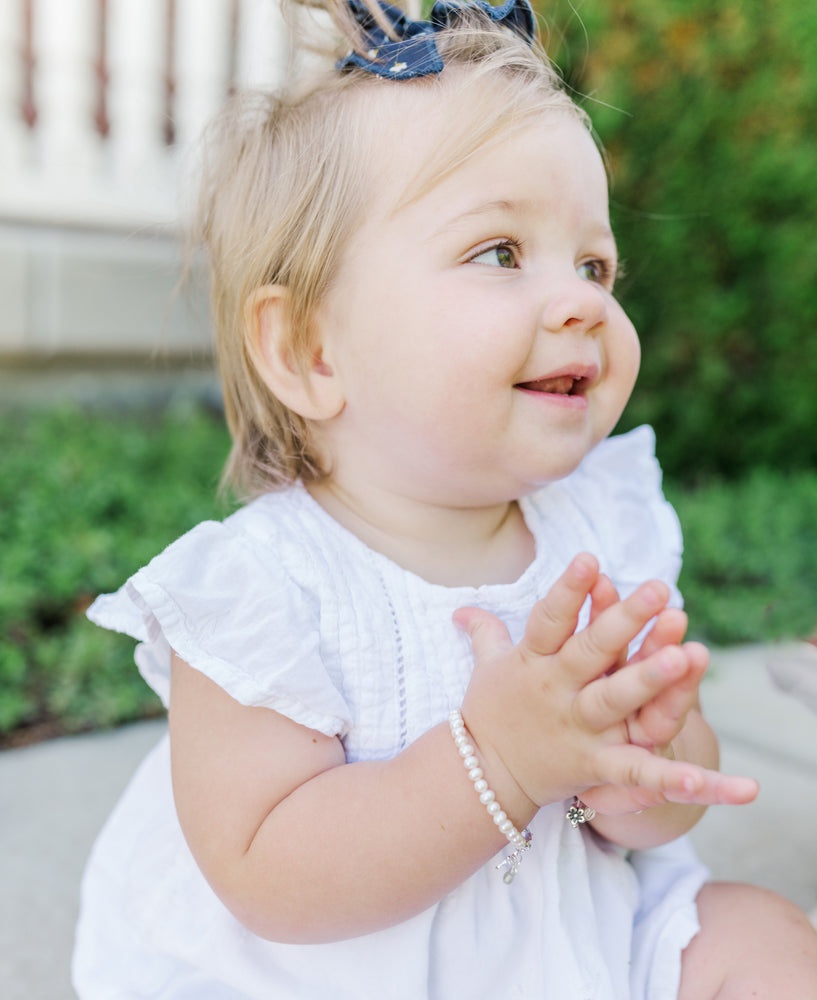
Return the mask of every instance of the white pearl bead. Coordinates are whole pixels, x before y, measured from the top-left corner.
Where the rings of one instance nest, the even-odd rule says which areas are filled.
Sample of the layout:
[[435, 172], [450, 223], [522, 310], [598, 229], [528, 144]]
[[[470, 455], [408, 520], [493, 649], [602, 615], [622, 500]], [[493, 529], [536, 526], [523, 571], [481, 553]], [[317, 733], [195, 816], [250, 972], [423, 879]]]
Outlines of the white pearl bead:
[[[452, 737], [455, 745], [482, 804], [498, 829], [519, 852], [529, 845], [530, 835], [525, 836], [519, 832], [496, 800], [495, 793], [489, 788], [474, 747], [470, 741], [471, 737], [465, 725], [460, 712], [455, 709], [449, 713], [449, 724]], [[513, 880], [519, 861], [520, 853], [511, 856], [514, 867], [503, 876], [503, 881], [509, 883]]]

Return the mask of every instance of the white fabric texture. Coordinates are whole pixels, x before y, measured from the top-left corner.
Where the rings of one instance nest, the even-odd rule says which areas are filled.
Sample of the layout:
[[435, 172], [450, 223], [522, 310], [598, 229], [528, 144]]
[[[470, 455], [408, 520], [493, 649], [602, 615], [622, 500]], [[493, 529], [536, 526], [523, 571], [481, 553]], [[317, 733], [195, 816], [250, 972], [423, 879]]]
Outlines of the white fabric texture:
[[[473, 666], [469, 642], [450, 621], [454, 609], [480, 605], [501, 617], [517, 641], [530, 612], [579, 550], [594, 553], [623, 596], [649, 577], [665, 580], [679, 605], [680, 528], [663, 496], [652, 431], [645, 427], [601, 443], [571, 476], [520, 502], [525, 519], [536, 540], [536, 559], [515, 584], [451, 588], [430, 584], [366, 547], [327, 515], [300, 485], [260, 498], [221, 523], [205, 522], [175, 542], [116, 593], [98, 598], [88, 613], [93, 621], [138, 638], [137, 663], [147, 682], [167, 700], [171, 648], [245, 705], [267, 706], [310, 728], [341, 737], [349, 761], [391, 758], [460, 705]], [[219, 902], [199, 872], [181, 835], [173, 804], [166, 738], [143, 763], [99, 837], [86, 870], [74, 963], [75, 985], [81, 1000], [245, 1000], [249, 998], [444, 1000], [455, 996], [590, 1000], [675, 1000], [682, 950], [698, 929], [695, 898], [707, 875], [683, 839], [658, 850], [625, 855], [585, 829], [573, 830], [565, 820], [566, 802], [545, 807], [530, 825], [535, 840], [513, 885], [505, 886], [491, 862], [436, 905], [397, 927], [329, 945], [283, 945], [261, 940], [242, 927]], [[320, 848], [317, 831], [310, 847], [293, 841], [293, 852]]]

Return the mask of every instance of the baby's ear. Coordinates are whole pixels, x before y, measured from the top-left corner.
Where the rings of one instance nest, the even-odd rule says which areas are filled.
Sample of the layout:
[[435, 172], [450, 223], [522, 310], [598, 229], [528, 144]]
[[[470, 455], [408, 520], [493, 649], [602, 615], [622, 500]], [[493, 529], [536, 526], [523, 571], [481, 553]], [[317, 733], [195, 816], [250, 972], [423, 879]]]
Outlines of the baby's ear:
[[344, 400], [339, 377], [324, 357], [323, 345], [315, 344], [306, 366], [302, 367], [294, 357], [291, 333], [290, 294], [286, 286], [268, 285], [257, 290], [245, 304], [244, 319], [253, 359], [261, 378], [278, 399], [293, 412], [308, 420], [327, 420], [337, 415], [343, 408]]

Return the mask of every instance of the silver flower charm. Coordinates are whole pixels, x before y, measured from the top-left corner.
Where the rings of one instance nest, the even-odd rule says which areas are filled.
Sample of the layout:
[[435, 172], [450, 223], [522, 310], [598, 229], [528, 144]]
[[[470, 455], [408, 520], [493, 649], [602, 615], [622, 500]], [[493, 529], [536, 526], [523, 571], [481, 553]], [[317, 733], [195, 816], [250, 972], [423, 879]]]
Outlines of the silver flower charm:
[[566, 814], [566, 818], [570, 823], [573, 829], [577, 828], [579, 824], [583, 824], [592, 821], [597, 812], [584, 804], [578, 797], [574, 796], [573, 803]]

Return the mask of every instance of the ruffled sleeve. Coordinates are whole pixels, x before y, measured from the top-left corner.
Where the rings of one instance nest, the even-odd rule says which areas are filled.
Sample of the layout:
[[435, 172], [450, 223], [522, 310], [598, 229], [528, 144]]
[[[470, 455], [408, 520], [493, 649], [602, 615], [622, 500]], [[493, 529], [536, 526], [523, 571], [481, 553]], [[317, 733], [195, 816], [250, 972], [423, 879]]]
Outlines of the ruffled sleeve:
[[88, 617], [100, 626], [126, 633], [140, 641], [135, 659], [146, 682], [168, 703], [171, 649], [219, 685], [242, 705], [269, 707], [303, 725], [329, 735], [344, 735], [350, 721], [350, 710], [320, 661], [320, 602], [291, 579], [281, 565], [273, 546], [230, 527], [228, 523], [204, 522], [172, 544], [114, 594], [100, 596], [88, 610]]
[[682, 561], [683, 543], [680, 525], [674, 509], [664, 497], [662, 490], [662, 472], [655, 455], [655, 436], [651, 427], [643, 426], [627, 433], [606, 439], [587, 456], [580, 467], [566, 482], [574, 503], [591, 523], [603, 547], [603, 568], [615, 582], [623, 597], [649, 578], [659, 578], [669, 586], [672, 594], [670, 605], [681, 607], [683, 602], [677, 585]]

